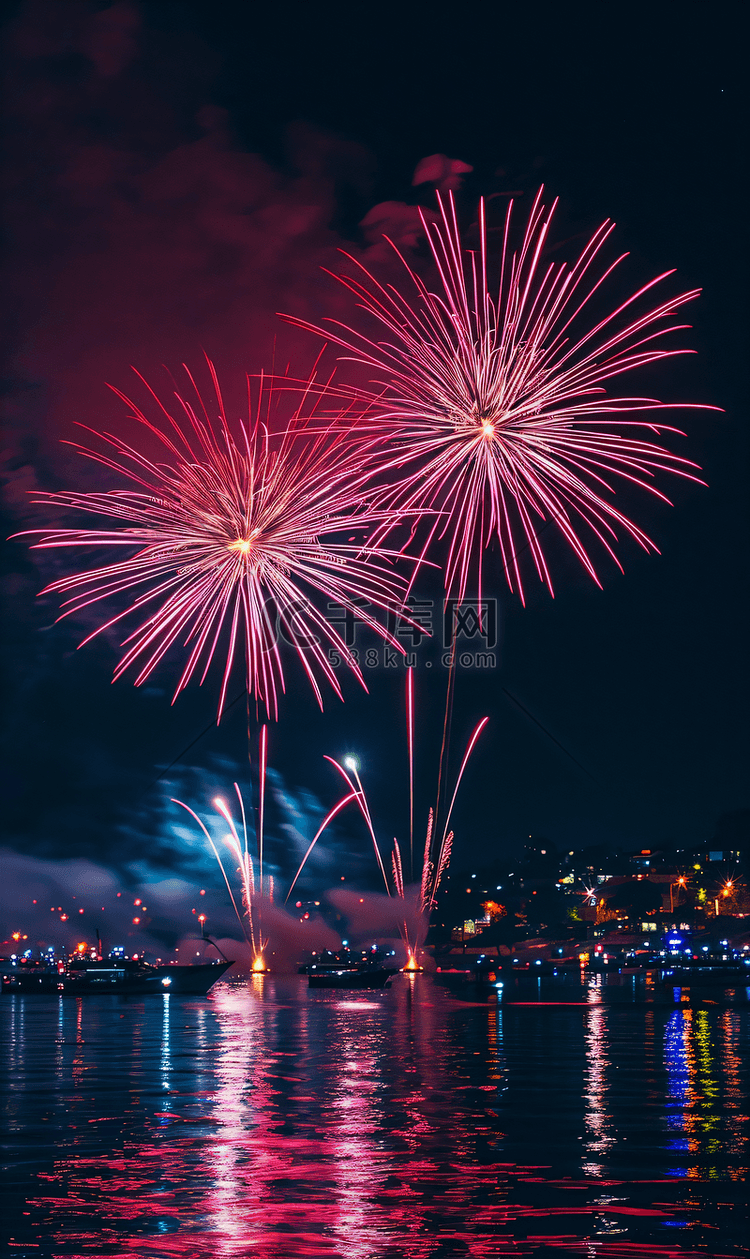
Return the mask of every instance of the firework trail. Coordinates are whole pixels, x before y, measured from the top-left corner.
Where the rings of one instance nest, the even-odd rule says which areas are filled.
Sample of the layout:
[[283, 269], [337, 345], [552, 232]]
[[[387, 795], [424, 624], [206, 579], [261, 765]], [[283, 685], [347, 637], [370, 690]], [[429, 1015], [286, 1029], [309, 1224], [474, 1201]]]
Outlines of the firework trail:
[[406, 702], [407, 734], [407, 740], [409, 771], [409, 824], [410, 878], [413, 882], [414, 874], [414, 854], [413, 850], [414, 834], [414, 706], [413, 672], [410, 668], [407, 673]]
[[[186, 810], [198, 825], [206, 839], [222, 873], [239, 925], [253, 956], [252, 971], [257, 974], [268, 970], [266, 959], [269, 940], [263, 929], [263, 908], [274, 903], [274, 879], [263, 874], [265, 839], [265, 804], [268, 755], [268, 726], [262, 725], [259, 737], [258, 803], [256, 832], [258, 881], [249, 847], [247, 815], [243, 795], [237, 782], [233, 784], [240, 808], [242, 835], [241, 840], [228, 805], [222, 797], [216, 797], [212, 802], [217, 813], [229, 829], [223, 840], [232, 856], [238, 883], [236, 895], [220, 852], [204, 823], [193, 809], [180, 800], [172, 798], [173, 803]], [[356, 797], [350, 793], [340, 800], [326, 815], [307, 850], [301, 866], [287, 893], [287, 900], [308, 858], [319, 838], [336, 815]]]
[[[391, 872], [395, 896], [400, 899], [403, 914], [402, 933], [409, 957], [407, 969], [416, 969], [415, 955], [418, 943], [426, 928], [430, 914], [437, 902], [437, 892], [450, 860], [454, 833], [449, 828], [454, 807], [463, 776], [477, 741], [489, 719], [485, 716], [475, 728], [466, 747], [444, 820], [439, 831], [435, 824], [436, 810], [429, 808], [424, 852], [414, 909], [409, 905], [413, 897], [405, 885], [400, 845], [394, 837], [391, 857]], [[362, 816], [373, 844], [377, 862], [388, 895], [393, 895], [382, 857], [370, 809], [355, 759], [347, 756], [343, 765], [326, 755], [325, 759], [344, 777], [349, 790], [328, 814], [309, 847], [287, 893], [288, 900], [317, 841], [334, 816], [350, 803], [355, 803]], [[413, 682], [410, 669], [407, 674], [407, 740], [409, 767], [410, 805], [409, 814], [410, 842], [413, 842], [413, 755], [414, 701]]]
[[[223, 798], [218, 797], [213, 800], [214, 807], [230, 830], [223, 840], [234, 860], [239, 881], [241, 912], [220, 853], [206, 827], [196, 813], [182, 801], [172, 798], [172, 802], [186, 810], [202, 830], [218, 863], [240, 926], [253, 955], [253, 970], [257, 972], [266, 970], [264, 955], [269, 940], [263, 936], [262, 918], [263, 898], [265, 892], [263, 874], [265, 795], [267, 760], [267, 739], [268, 727], [263, 725], [260, 732], [258, 825], [256, 829], [258, 853], [258, 881], [256, 885], [253, 863], [249, 849], [247, 819], [243, 796], [238, 783], [233, 784], [238, 799], [242, 822], [242, 837], [241, 841], [230, 810]], [[273, 899], [273, 879], [268, 879], [269, 904]]]
[[[231, 830], [224, 841], [237, 863], [237, 871], [240, 880], [242, 913], [239, 907], [219, 851], [202, 820], [189, 806], [173, 797], [171, 801], [187, 811], [201, 829], [218, 863], [242, 932], [251, 948], [254, 957], [258, 955], [252, 912], [254, 886], [254, 876], [251, 858], [247, 849], [246, 835], [244, 849], [240, 844], [235, 827], [224, 801], [218, 798], [213, 802], [217, 810], [228, 823]], [[244, 807], [238, 785], [234, 785], [241, 802], [244, 822]]]
[[[380, 432], [382, 505], [432, 514], [423, 556], [434, 538], [446, 539], [445, 587], [460, 598], [475, 575], [481, 592], [484, 548], [496, 537], [508, 585], [525, 598], [519, 554], [528, 550], [539, 578], [552, 589], [552, 580], [539, 536], [546, 524], [554, 523], [592, 579], [601, 584], [589, 548], [600, 545], [621, 569], [614, 547], [623, 532], [646, 550], [658, 550], [649, 537], [614, 504], [613, 477], [667, 500], [654, 481], [663, 470], [694, 480], [695, 465], [649, 439], [678, 431], [656, 415], [672, 406], [648, 397], [607, 395], [606, 385], [621, 374], [688, 351], [669, 347], [666, 337], [688, 325], [672, 322], [676, 312], [699, 293], [695, 289], [651, 305], [651, 291], [672, 272], [660, 274], [603, 317], [587, 319], [601, 287], [627, 254], [608, 264], [601, 255], [615, 225], [608, 220], [595, 232], [573, 265], [549, 263], [542, 258], [557, 202], [546, 210], [539, 189], [519, 249], [510, 246], [512, 202], [505, 221], [497, 282], [490, 288], [484, 203], [480, 203], [478, 253], [463, 248], [452, 195], [446, 203], [438, 194], [440, 222], [421, 217], [437, 273], [436, 292], [428, 288], [393, 245], [406, 269], [411, 293], [383, 285], [349, 254], [358, 274], [335, 276], [379, 325], [384, 339], [374, 340], [333, 319], [325, 329], [288, 315], [282, 317], [343, 347], [346, 358], [376, 371], [370, 388], [336, 388], [361, 408], [360, 434]], [[400, 478], [396, 485], [385, 484], [395, 469]]]
[[127, 558], [55, 580], [42, 593], [66, 594], [64, 617], [117, 596], [130, 596], [129, 605], [99, 626], [84, 642], [132, 615], [143, 618], [122, 644], [126, 649], [116, 669], [115, 679], [134, 666], [136, 686], [144, 683], [171, 648], [183, 647], [188, 654], [173, 698], [198, 674], [202, 683], [215, 656], [225, 653], [219, 703], [220, 716], [237, 647], [244, 648], [248, 688], [275, 718], [284, 681], [278, 634], [293, 646], [322, 707], [321, 676], [342, 696], [328, 650], [333, 649], [365, 686], [359, 667], [344, 641], [313, 601], [314, 596], [352, 612], [395, 647], [400, 646], [365, 607], [400, 612], [406, 584], [392, 572], [393, 553], [367, 539], [384, 518], [364, 494], [361, 450], [346, 442], [346, 425], [340, 421], [314, 430], [299, 408], [276, 432], [269, 425], [271, 398], [261, 378], [257, 407], [232, 425], [227, 418], [216, 373], [209, 362], [216, 399], [205, 404], [187, 368], [194, 401], [175, 393], [170, 411], [147, 385], [159, 417], [153, 421], [116, 389], [136, 420], [165, 451], [165, 462], [155, 462], [140, 449], [107, 432], [96, 433], [105, 450], [68, 443], [129, 481], [132, 487], [96, 493], [37, 493], [33, 501], [117, 520], [117, 529], [41, 529], [27, 531], [41, 536], [36, 549], [95, 547], [134, 550]]

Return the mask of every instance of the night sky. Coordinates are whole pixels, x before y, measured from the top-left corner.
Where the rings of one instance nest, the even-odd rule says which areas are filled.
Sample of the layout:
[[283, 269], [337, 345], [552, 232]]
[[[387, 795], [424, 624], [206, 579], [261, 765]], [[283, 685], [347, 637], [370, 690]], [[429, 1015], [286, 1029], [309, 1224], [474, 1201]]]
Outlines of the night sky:
[[[557, 597], [532, 584], [525, 610], [497, 574], [501, 632], [496, 671], [459, 673], [453, 725], [454, 762], [478, 717], [491, 715], [456, 811], [456, 859], [462, 865], [517, 851], [531, 833], [560, 846], [694, 844], [714, 837], [722, 817], [747, 808], [747, 486], [743, 231], [739, 6], [467, 6], [261, 5], [160, 0], [118, 4], [56, 1], [5, 5], [8, 172], [6, 310], [6, 535], [48, 520], [26, 491], [99, 487], [102, 475], [59, 443], [75, 436], [74, 420], [127, 432], [124, 409], [105, 384], [133, 389], [131, 363], [153, 381], [208, 352], [233, 398], [241, 398], [245, 374], [289, 359], [303, 373], [318, 352], [317, 342], [276, 319], [277, 310], [315, 319], [348, 311], [345, 296], [321, 271], [343, 246], [378, 267], [383, 248], [366, 240], [359, 225], [372, 206], [386, 201], [432, 204], [430, 189], [410, 183], [419, 159], [440, 152], [474, 167], [458, 197], [460, 214], [470, 224], [480, 195], [517, 190], [523, 206], [540, 184], [562, 199], [556, 239], [577, 248], [603, 217], [615, 218], [632, 284], [675, 267], [675, 288], [703, 287], [682, 340], [698, 354], [675, 360], [646, 383], [667, 399], [711, 403], [725, 410], [681, 414], [687, 433], [673, 448], [702, 465], [709, 488], [663, 479], [674, 508], [641, 498], [631, 507], [662, 555], [621, 547], [625, 575], [610, 564], [600, 591], [562, 550], [551, 547]], [[155, 785], [155, 780], [213, 720], [217, 678], [169, 705], [172, 664], [143, 688], [109, 683], [118, 652], [114, 636], [75, 652], [88, 621], [54, 623], [56, 600], [35, 594], [63, 565], [15, 540], [6, 546], [4, 829], [14, 860], [5, 891], [25, 899], [28, 878], [72, 878], [82, 859], [129, 887], [173, 875], [205, 884], [216, 877], [199, 847], [187, 844], [168, 797], [177, 793], [199, 812], [238, 775], [247, 781], [247, 716], [242, 700]], [[271, 852], [282, 876], [338, 790], [323, 756], [357, 752], [384, 840], [404, 834], [407, 778], [403, 726], [403, 669], [372, 671], [369, 696], [347, 681], [344, 706], [331, 694], [322, 715], [292, 662], [281, 721], [271, 732]], [[417, 670], [419, 819], [432, 796], [446, 674]], [[335, 829], [307, 887], [324, 890], [344, 870], [364, 885], [377, 873], [354, 815]], [[424, 598], [440, 593], [425, 577]]]

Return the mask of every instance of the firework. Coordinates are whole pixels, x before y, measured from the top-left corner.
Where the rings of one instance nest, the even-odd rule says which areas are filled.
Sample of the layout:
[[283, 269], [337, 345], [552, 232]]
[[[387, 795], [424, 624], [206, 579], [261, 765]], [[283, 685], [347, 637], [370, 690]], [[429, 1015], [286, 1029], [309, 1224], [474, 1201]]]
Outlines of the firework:
[[275, 718], [278, 714], [278, 693], [285, 688], [279, 636], [294, 648], [322, 707], [321, 677], [342, 695], [332, 661], [334, 651], [365, 684], [355, 659], [336, 629], [316, 606], [315, 597], [350, 613], [398, 647], [374, 617], [374, 610], [400, 611], [405, 584], [393, 571], [394, 554], [367, 541], [372, 529], [385, 521], [363, 493], [363, 474], [342, 422], [315, 428], [299, 409], [274, 432], [269, 423], [271, 397], [261, 381], [256, 411], [248, 406], [248, 419], [229, 423], [214, 368], [209, 364], [216, 397], [205, 405], [186, 367], [194, 401], [175, 393], [171, 411], [148, 387], [159, 418], [152, 420], [115, 389], [166, 457], [155, 463], [144, 451], [107, 432], [97, 433], [104, 451], [69, 443], [129, 482], [131, 487], [96, 493], [39, 493], [33, 501], [115, 520], [119, 528], [38, 529], [37, 549], [94, 547], [133, 551], [127, 558], [55, 580], [42, 593], [66, 594], [63, 617], [123, 596], [128, 603], [86, 637], [84, 643], [128, 617], [141, 618], [123, 642], [125, 651], [115, 671], [115, 679], [133, 666], [136, 686], [146, 681], [168, 652], [182, 647], [187, 655], [174, 698], [197, 673], [202, 683], [215, 656], [224, 658], [219, 704], [220, 716], [237, 648], [244, 647], [248, 688]]
[[[274, 903], [274, 876], [264, 875], [266, 777], [268, 760], [268, 727], [264, 725], [260, 729], [258, 765], [258, 801], [256, 833], [257, 853], [254, 860], [249, 846], [247, 813], [242, 792], [238, 784], [233, 783], [239, 805], [241, 821], [241, 837], [227, 802], [218, 796], [212, 802], [217, 814], [228, 829], [222, 840], [233, 860], [228, 874], [226, 854], [223, 862], [221, 853], [205, 824], [194, 810], [174, 797], [171, 802], [186, 810], [199, 826], [221, 871], [239, 925], [253, 956], [252, 971], [257, 974], [269, 970], [266, 960], [269, 941], [263, 926], [264, 910]], [[354, 795], [347, 795], [326, 815], [306, 853], [302, 866], [320, 837], [335, 816], [354, 799]], [[287, 900], [301, 871], [301, 867], [287, 894]], [[236, 887], [232, 886], [232, 871], [236, 879]]]
[[255, 890], [254, 870], [248, 849], [244, 810], [244, 804], [238, 784], [233, 783], [241, 805], [245, 843], [241, 844], [233, 820], [225, 802], [218, 797], [214, 802], [217, 811], [228, 824], [229, 832], [224, 841], [237, 864], [236, 868], [239, 879], [239, 898], [242, 909], [238, 906], [237, 899], [219, 850], [202, 820], [189, 806], [174, 798], [171, 801], [188, 812], [202, 831], [220, 868], [235, 913], [244, 936], [251, 948], [254, 958], [262, 954], [262, 938], [257, 945], [253, 915], [253, 901]]
[[256, 829], [258, 854], [258, 880], [256, 885], [255, 872], [248, 842], [247, 816], [243, 797], [238, 783], [233, 784], [240, 808], [242, 832], [241, 840], [230, 809], [222, 797], [216, 797], [213, 802], [214, 807], [229, 829], [223, 841], [232, 856], [239, 886], [236, 896], [220, 852], [205, 825], [194, 811], [181, 801], [172, 798], [172, 802], [187, 811], [201, 829], [219, 866], [241, 929], [253, 955], [253, 971], [258, 973], [266, 970], [264, 955], [269, 939], [263, 937], [263, 901], [266, 894], [270, 904], [273, 897], [273, 882], [271, 877], [264, 882], [263, 867], [266, 771], [267, 767], [267, 741], [268, 727], [263, 725], [260, 732], [258, 825]]
[[499, 261], [499, 276], [491, 291], [484, 205], [479, 206], [479, 251], [464, 250], [452, 197], [446, 203], [439, 197], [440, 221], [421, 218], [437, 273], [436, 291], [431, 291], [394, 247], [406, 269], [410, 293], [382, 285], [352, 257], [357, 274], [336, 276], [380, 327], [384, 339], [374, 340], [334, 320], [325, 329], [286, 315], [288, 321], [317, 333], [347, 351], [344, 357], [376, 371], [370, 387], [338, 390], [361, 407], [361, 433], [381, 433], [382, 502], [393, 508], [432, 514], [423, 555], [434, 538], [446, 539], [445, 587], [460, 598], [475, 575], [481, 591], [483, 551], [496, 538], [509, 587], [525, 596], [519, 555], [528, 550], [539, 578], [552, 589], [552, 581], [539, 534], [550, 522], [559, 530], [589, 575], [600, 584], [591, 549], [600, 546], [619, 566], [614, 545], [626, 533], [646, 551], [658, 549], [648, 536], [615, 505], [613, 477], [667, 500], [654, 481], [665, 470], [696, 481], [695, 466], [650, 439], [678, 431], [656, 415], [671, 406], [649, 397], [608, 396], [609, 382], [627, 372], [688, 351], [671, 347], [666, 335], [688, 326], [672, 322], [677, 311], [699, 293], [695, 289], [651, 305], [652, 290], [672, 272], [666, 272], [642, 287], [605, 316], [589, 318], [600, 289], [626, 255], [606, 264], [602, 252], [615, 226], [608, 220], [594, 233], [572, 266], [545, 261], [544, 252], [556, 204], [546, 210], [539, 190], [518, 249], [510, 246], [512, 203], [508, 206]]
[[[288, 900], [316, 843], [331, 820], [348, 804], [354, 803], [360, 812], [372, 841], [376, 859], [387, 895], [398, 897], [402, 933], [409, 957], [408, 968], [414, 971], [417, 946], [437, 902], [437, 892], [449, 864], [454, 834], [449, 828], [458, 792], [468, 763], [477, 741], [489, 718], [485, 716], [474, 729], [466, 748], [445, 815], [438, 828], [436, 818], [439, 803], [428, 811], [426, 838], [418, 886], [411, 888], [405, 883], [400, 845], [395, 837], [391, 854], [391, 881], [387, 874], [368, 801], [359, 773], [357, 762], [353, 757], [347, 757], [342, 764], [330, 757], [324, 757], [344, 779], [349, 789], [329, 813], [313, 839], [293, 880], [287, 895]], [[413, 850], [414, 784], [413, 756], [414, 710], [413, 682], [410, 669], [407, 675], [406, 709], [407, 717], [407, 742], [409, 773], [409, 826], [410, 846]]]

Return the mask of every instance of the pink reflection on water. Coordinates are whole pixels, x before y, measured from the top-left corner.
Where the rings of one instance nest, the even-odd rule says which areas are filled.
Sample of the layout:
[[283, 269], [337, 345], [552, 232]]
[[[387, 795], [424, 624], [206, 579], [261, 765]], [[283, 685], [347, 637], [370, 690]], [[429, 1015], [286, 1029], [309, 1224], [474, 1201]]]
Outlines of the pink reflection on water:
[[[278, 984], [266, 978], [241, 986], [221, 986], [209, 1004], [171, 999], [128, 1008], [129, 1030], [116, 1023], [128, 1052], [112, 1077], [120, 1090], [95, 1103], [102, 1045], [111, 1045], [111, 1023], [97, 1029], [94, 1005], [77, 1013], [63, 1075], [73, 1083], [78, 1113], [50, 1171], [37, 1174], [38, 1195], [27, 1204], [41, 1233], [61, 1256], [171, 1256], [175, 1259], [293, 1259], [331, 1255], [336, 1259], [425, 1259], [449, 1256], [533, 1255], [542, 1245], [597, 1257], [689, 1256], [693, 1251], [665, 1242], [666, 1223], [693, 1224], [662, 1199], [686, 1186], [661, 1172], [639, 1182], [612, 1173], [618, 1158], [610, 1084], [617, 1061], [617, 1027], [598, 987], [591, 987], [587, 1009], [528, 1014], [446, 1000], [426, 979], [371, 999], [310, 995], [303, 983]], [[746, 1113], [746, 1078], [733, 1025], [720, 1020], [727, 1088]], [[583, 1119], [586, 1140], [574, 1147], [575, 1171], [561, 1178], [552, 1141], [557, 1123], [571, 1147]], [[532, 1092], [543, 1089], [552, 1075], [548, 1112], [534, 1129], [525, 1115]], [[526, 1155], [512, 1162], [511, 1125]], [[563, 1092], [573, 1115], [553, 1107]]]
[[381, 1059], [388, 1050], [387, 1038], [377, 1019], [378, 1010], [376, 1002], [340, 1001], [337, 1006], [333, 1037], [339, 1047], [339, 1069], [327, 1084], [330, 1091], [331, 1146], [330, 1155], [335, 1187], [335, 1220], [333, 1232], [339, 1247], [346, 1247], [351, 1259], [367, 1259], [391, 1239], [388, 1216], [379, 1211], [376, 1199], [391, 1168], [391, 1161], [370, 1138], [377, 1132], [380, 1120], [379, 1103], [382, 1090]]
[[606, 1074], [610, 1064], [608, 1053], [608, 1009], [602, 1002], [601, 975], [592, 976], [587, 994], [589, 1005], [586, 1016], [586, 1028], [585, 1032], [586, 1054], [584, 1093], [586, 1108], [584, 1120], [588, 1139], [584, 1142], [585, 1150], [589, 1156], [582, 1164], [582, 1169], [587, 1176], [598, 1177], [605, 1175], [605, 1167], [602, 1158], [614, 1143], [616, 1139], [612, 1131], [612, 1117], [607, 1108], [608, 1079]]

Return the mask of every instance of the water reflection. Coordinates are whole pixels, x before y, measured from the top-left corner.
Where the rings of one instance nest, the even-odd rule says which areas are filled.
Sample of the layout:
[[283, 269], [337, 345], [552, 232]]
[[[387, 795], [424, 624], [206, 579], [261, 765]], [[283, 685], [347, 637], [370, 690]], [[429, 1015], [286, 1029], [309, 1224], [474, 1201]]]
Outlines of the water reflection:
[[602, 974], [591, 977], [587, 994], [589, 1005], [586, 1015], [586, 1058], [584, 1096], [586, 1103], [585, 1124], [588, 1137], [584, 1147], [586, 1153], [589, 1157], [583, 1162], [582, 1171], [591, 1177], [604, 1175], [604, 1165], [599, 1156], [604, 1155], [616, 1139], [611, 1133], [612, 1117], [607, 1110], [607, 1094], [608, 1090], [607, 1071], [610, 1064], [608, 1053], [608, 1009], [602, 1002]]
[[13, 1193], [11, 1254], [148, 1256], [286, 1259], [291, 1255], [360, 1259], [443, 1259], [458, 1256], [536, 1255], [552, 1248], [578, 1254], [631, 1257], [743, 1253], [742, 1207], [748, 1108], [748, 1009], [640, 1000], [617, 1001], [600, 975], [571, 990], [539, 988], [539, 1001], [461, 1001], [423, 976], [399, 980], [389, 992], [367, 995], [309, 992], [299, 977], [257, 976], [245, 986], [220, 985], [209, 1002], [165, 994], [149, 1001], [7, 997], [0, 1007], [9, 1067], [3, 1105]]
[[744, 1017], [738, 1010], [726, 1009], [715, 1014], [705, 1008], [693, 1009], [683, 1007], [673, 1012], [666, 1025], [664, 1033], [664, 1057], [668, 1075], [667, 1124], [673, 1135], [667, 1147], [685, 1157], [681, 1165], [671, 1169], [671, 1174], [697, 1181], [747, 1178], [748, 1105], [747, 1084], [742, 1078], [742, 1064], [739, 1052]]
[[161, 998], [162, 1004], [162, 1028], [160, 1062], [162, 1088], [168, 1090], [170, 1086], [170, 1076], [172, 1068], [171, 1061], [170, 1034], [170, 993], [164, 993]]

